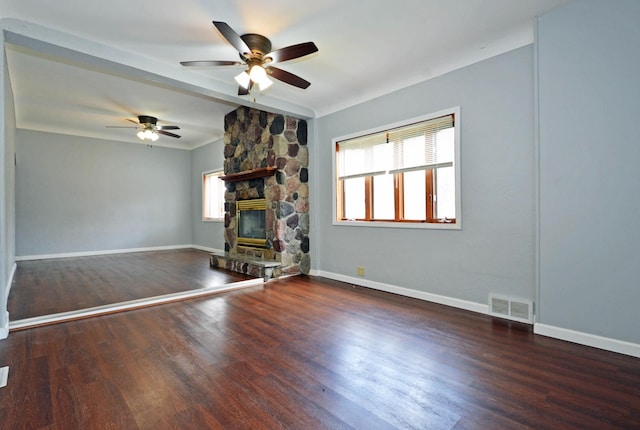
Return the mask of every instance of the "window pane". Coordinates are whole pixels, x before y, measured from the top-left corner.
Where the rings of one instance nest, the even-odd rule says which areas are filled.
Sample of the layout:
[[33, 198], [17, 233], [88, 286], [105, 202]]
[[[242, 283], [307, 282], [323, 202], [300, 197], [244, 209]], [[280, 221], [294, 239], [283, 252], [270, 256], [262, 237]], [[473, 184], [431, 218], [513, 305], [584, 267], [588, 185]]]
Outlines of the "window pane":
[[394, 176], [389, 174], [373, 176], [373, 219], [380, 219], [391, 220], [395, 219], [395, 208], [394, 185]]
[[207, 173], [203, 175], [203, 218], [208, 219], [222, 219], [224, 216], [224, 195], [225, 189], [223, 181], [218, 178], [223, 175], [223, 171], [217, 172]]
[[449, 129], [442, 130], [436, 133], [435, 138], [435, 149], [434, 160], [437, 162], [445, 162], [454, 160], [455, 144], [455, 132], [454, 128], [447, 128]]
[[216, 177], [215, 182], [216, 180], [217, 194], [216, 199], [217, 213], [219, 218], [224, 218], [224, 211], [225, 195], [226, 189], [225, 182], [219, 178], [224, 175], [221, 171]]
[[367, 152], [368, 152], [366, 148], [358, 148], [352, 149], [341, 150], [342, 159], [341, 164], [342, 174], [345, 175], [359, 174], [367, 170]]
[[430, 161], [425, 156], [425, 137], [415, 137], [403, 141], [399, 144], [401, 148], [402, 158], [402, 166], [418, 166], [423, 165]]
[[416, 171], [412, 172], [404, 172], [404, 220], [426, 220], [426, 184], [425, 171]]
[[363, 178], [344, 179], [344, 217], [349, 220], [356, 219], [364, 219], [366, 214], [365, 209], [365, 179]]
[[455, 172], [453, 167], [446, 167], [444, 168], [439, 168], [435, 170], [435, 190], [437, 199], [436, 202], [436, 210], [435, 217], [439, 219], [447, 218], [452, 219], [456, 217], [455, 210]]
[[214, 181], [218, 179], [213, 175], [209, 175], [207, 179], [207, 209], [209, 217], [213, 218], [216, 214], [217, 187]]
[[373, 161], [372, 162], [373, 167], [372, 171], [382, 171], [386, 170], [390, 168], [390, 162], [392, 161], [393, 153], [393, 146], [385, 143], [386, 144], [378, 144], [373, 147], [372, 156]]

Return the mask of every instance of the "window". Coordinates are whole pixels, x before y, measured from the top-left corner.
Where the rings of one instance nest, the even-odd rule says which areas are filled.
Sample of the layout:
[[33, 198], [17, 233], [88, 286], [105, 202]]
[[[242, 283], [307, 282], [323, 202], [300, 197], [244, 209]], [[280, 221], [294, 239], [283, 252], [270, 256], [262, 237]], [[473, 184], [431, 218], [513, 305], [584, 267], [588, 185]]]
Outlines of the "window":
[[225, 183], [219, 178], [225, 174], [222, 170], [203, 173], [203, 221], [218, 221], [224, 219], [224, 207]]
[[459, 155], [459, 111], [457, 108], [413, 120], [335, 140], [335, 211], [336, 223], [349, 223], [353, 225], [388, 225], [408, 227], [460, 228]]

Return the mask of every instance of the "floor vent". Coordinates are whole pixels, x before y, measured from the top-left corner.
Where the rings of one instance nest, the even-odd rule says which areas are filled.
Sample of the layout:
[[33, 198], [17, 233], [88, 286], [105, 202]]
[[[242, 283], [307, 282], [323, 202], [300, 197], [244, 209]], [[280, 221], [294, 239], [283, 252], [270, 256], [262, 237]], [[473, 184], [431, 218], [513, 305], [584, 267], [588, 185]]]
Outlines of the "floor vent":
[[489, 297], [489, 314], [494, 316], [531, 324], [533, 323], [533, 301], [518, 299], [508, 297], [490, 294]]

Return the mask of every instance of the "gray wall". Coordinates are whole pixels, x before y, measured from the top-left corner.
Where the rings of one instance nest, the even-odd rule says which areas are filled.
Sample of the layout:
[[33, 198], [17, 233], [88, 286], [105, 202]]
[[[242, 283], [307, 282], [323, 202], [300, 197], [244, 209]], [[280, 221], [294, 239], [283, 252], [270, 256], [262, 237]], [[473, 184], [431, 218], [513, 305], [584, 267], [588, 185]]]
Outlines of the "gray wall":
[[8, 315], [6, 311], [7, 296], [8, 296], [13, 268], [15, 264], [15, 170], [13, 161], [14, 157], [15, 137], [15, 114], [13, 104], [13, 98], [4, 51], [4, 33], [0, 31], [0, 72], [0, 202], [0, 338], [6, 337], [8, 333]]
[[188, 151], [117, 142], [24, 130], [18, 130], [16, 142], [17, 163], [16, 176], [16, 254], [22, 256], [181, 245], [191, 244], [191, 157]]
[[637, 50], [640, 45], [640, 4], [637, 0], [578, 1], [541, 17], [538, 23], [539, 146], [540, 158], [540, 252], [539, 321], [544, 324], [640, 344], [640, 226], [638, 215], [640, 211], [640, 57]]
[[[316, 167], [319, 173], [316, 181], [319, 204], [315, 211], [320, 232], [313, 235], [319, 243], [316, 262], [320, 271], [355, 277], [357, 265], [365, 266], [367, 280], [379, 282], [486, 305], [490, 291], [528, 299], [534, 299], [534, 155], [533, 47], [527, 46], [322, 118], [317, 120]], [[455, 231], [333, 226], [331, 165], [333, 155], [332, 138], [442, 110], [460, 105], [461, 115], [461, 165], [463, 230]]]
[[224, 250], [224, 222], [202, 221], [202, 173], [223, 168], [224, 155], [223, 152], [223, 139], [217, 141], [195, 149], [191, 151], [191, 169], [192, 181], [191, 185], [192, 195], [191, 202], [192, 200], [192, 243], [198, 246], [220, 250]]

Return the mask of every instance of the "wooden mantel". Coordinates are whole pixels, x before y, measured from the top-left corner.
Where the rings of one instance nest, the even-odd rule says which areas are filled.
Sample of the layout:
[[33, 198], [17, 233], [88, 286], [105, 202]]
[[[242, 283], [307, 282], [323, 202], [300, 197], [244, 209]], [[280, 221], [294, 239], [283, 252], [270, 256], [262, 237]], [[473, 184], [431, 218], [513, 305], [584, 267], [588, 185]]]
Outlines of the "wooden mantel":
[[229, 174], [219, 177], [226, 182], [236, 182], [240, 181], [273, 176], [276, 172], [277, 168], [275, 167], [267, 167], [263, 168], [259, 168], [242, 172]]

